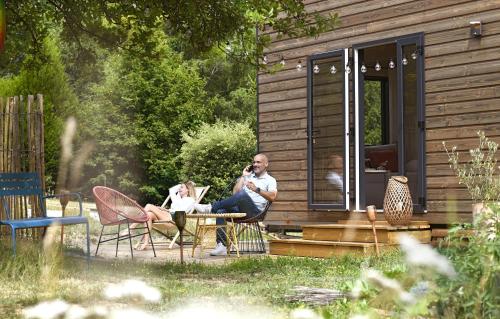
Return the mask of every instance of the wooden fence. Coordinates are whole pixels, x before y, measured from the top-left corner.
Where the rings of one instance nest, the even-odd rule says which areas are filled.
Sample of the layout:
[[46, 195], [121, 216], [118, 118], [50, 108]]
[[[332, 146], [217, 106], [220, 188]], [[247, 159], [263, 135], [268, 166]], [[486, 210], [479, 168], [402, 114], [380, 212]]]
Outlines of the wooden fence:
[[[0, 172], [26, 172], [30, 171], [39, 173], [44, 190], [45, 188], [44, 139], [43, 106], [43, 95], [38, 94], [35, 96], [29, 94], [26, 98], [22, 96], [6, 97], [0, 97]], [[27, 202], [20, 200], [11, 207], [15, 207], [12, 218], [24, 218], [32, 216], [39, 216], [40, 212], [39, 207], [33, 207]], [[0, 218], [3, 219], [6, 217], [2, 207], [0, 207]]]

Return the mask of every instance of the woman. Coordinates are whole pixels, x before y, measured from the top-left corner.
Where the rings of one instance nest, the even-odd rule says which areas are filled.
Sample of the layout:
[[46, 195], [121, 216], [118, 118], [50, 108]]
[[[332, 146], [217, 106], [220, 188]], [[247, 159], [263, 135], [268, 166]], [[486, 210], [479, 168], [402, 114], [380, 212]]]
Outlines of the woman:
[[[187, 182], [174, 186], [169, 189], [171, 204], [169, 209], [164, 208], [150, 204], [147, 204], [144, 209], [148, 215], [149, 218], [147, 223], [150, 230], [152, 230], [152, 225], [153, 221], [171, 221], [173, 217], [170, 215], [176, 211], [184, 211], [188, 212], [192, 210], [196, 200], [195, 184], [191, 181], [187, 181]], [[134, 247], [138, 250], [144, 250], [147, 246], [149, 242], [149, 234], [144, 234], [141, 241]], [[135, 226], [137, 225], [131, 225], [131, 228]]]

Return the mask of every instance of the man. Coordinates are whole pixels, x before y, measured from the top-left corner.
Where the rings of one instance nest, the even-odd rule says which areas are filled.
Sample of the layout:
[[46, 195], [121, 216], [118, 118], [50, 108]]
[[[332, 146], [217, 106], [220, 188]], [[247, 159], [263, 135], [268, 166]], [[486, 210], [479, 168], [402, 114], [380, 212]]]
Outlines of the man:
[[[242, 176], [238, 180], [233, 189], [233, 195], [225, 199], [206, 205], [195, 204], [195, 209], [200, 213], [211, 213], [244, 212], [247, 218], [253, 217], [261, 213], [268, 202], [273, 202], [277, 195], [277, 184], [275, 179], [267, 173], [268, 161], [267, 157], [263, 154], [257, 154], [254, 158], [252, 165], [247, 166], [242, 172]], [[226, 238], [224, 230], [220, 226], [217, 230], [217, 245], [210, 255], [214, 256], [227, 255]], [[217, 225], [223, 225], [226, 221], [221, 218], [217, 218]]]

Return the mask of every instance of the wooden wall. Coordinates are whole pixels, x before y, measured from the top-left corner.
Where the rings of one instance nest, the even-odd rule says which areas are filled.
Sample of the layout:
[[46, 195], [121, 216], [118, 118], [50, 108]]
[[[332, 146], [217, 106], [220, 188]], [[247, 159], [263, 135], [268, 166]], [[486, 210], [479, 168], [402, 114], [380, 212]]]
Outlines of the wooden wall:
[[[424, 0], [420, 1], [400, 0], [335, 0], [315, 1], [305, 1], [308, 10], [325, 13], [338, 12], [342, 24], [335, 30], [324, 34], [317, 38], [287, 38], [278, 40], [273, 32], [269, 31], [274, 40], [267, 53], [271, 64], [279, 61], [282, 54], [286, 60], [286, 65], [282, 70], [273, 74], [261, 72], [258, 79], [259, 117], [259, 149], [269, 156], [271, 173], [278, 179], [279, 195], [266, 219], [269, 224], [294, 225], [315, 222], [333, 222], [348, 215], [344, 212], [312, 211], [307, 208], [307, 116], [306, 59], [311, 54], [349, 47], [354, 44], [420, 32], [424, 32], [425, 50], [425, 87], [427, 186], [427, 214], [416, 214], [415, 219], [427, 220], [433, 223], [448, 223], [454, 220], [470, 220], [470, 204], [466, 190], [460, 187], [447, 162], [447, 157], [442, 146], [443, 140], [452, 145], [457, 145], [459, 150], [467, 150], [478, 145], [477, 130], [484, 130], [487, 136], [500, 143], [500, 0]], [[481, 20], [483, 24], [483, 37], [473, 39], [470, 34], [469, 21]], [[295, 68], [299, 58], [305, 67], [299, 73]]]

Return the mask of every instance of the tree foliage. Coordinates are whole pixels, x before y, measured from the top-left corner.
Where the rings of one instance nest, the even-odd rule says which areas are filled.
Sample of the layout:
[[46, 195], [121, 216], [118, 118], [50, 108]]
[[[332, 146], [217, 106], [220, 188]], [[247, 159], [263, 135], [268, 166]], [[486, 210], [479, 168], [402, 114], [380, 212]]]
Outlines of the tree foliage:
[[[9, 24], [7, 42], [11, 36], [23, 40], [17, 41], [17, 47], [23, 46], [33, 52], [39, 51], [40, 45], [53, 27], [59, 25], [62, 29], [62, 35], [66, 41], [72, 41], [84, 48], [81, 42], [82, 36], [90, 36], [106, 47], [123, 47], [128, 40], [133, 24], [144, 26], [137, 31], [140, 35], [134, 48], [144, 47], [146, 43], [141, 39], [148, 39], [153, 29], [158, 23], [162, 23], [165, 32], [180, 39], [183, 44], [183, 51], [195, 53], [205, 52], [212, 48], [225, 46], [227, 41], [235, 42], [244, 48], [237, 56], [247, 62], [254, 63], [262, 54], [264, 47], [270, 43], [270, 35], [260, 35], [254, 49], [245, 47], [245, 38], [250, 30], [260, 29], [262, 33], [266, 32], [266, 27], [271, 26], [278, 37], [287, 36], [317, 36], [322, 32], [334, 28], [338, 22], [337, 15], [323, 15], [316, 12], [307, 12], [301, 0], [275, 0], [271, 1], [253, 0], [188, 0], [184, 1], [170, 0], [158, 1], [136, 0], [112, 1], [90, 0], [71, 1], [59, 0], [36, 1], [28, 0], [6, 0], [7, 19]], [[22, 59], [15, 49], [8, 50], [16, 59]]]

